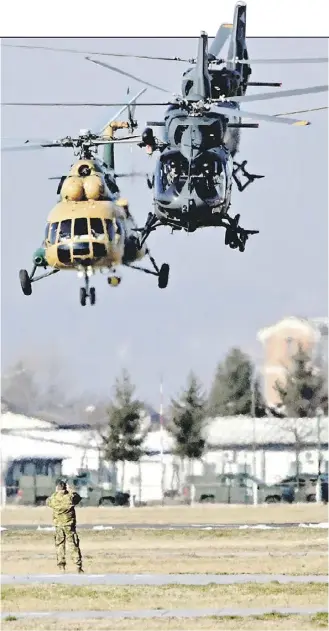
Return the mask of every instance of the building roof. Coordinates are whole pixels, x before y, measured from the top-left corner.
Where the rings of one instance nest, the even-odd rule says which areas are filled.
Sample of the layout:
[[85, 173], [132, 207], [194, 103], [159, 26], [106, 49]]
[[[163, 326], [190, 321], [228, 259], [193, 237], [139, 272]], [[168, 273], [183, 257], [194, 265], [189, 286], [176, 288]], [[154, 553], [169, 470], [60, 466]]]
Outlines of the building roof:
[[[254, 441], [259, 445], [293, 445], [296, 443], [295, 432], [303, 444], [312, 444], [317, 443], [318, 437], [318, 422], [316, 418], [284, 419], [268, 417], [254, 419], [250, 417], [240, 416], [242, 417], [220, 417], [212, 420], [208, 425], [206, 434], [208, 444], [212, 446], [219, 446], [223, 447], [231, 445], [242, 446], [252, 445]], [[320, 439], [321, 443], [328, 444], [328, 417], [322, 417], [319, 422], [320, 428]]]

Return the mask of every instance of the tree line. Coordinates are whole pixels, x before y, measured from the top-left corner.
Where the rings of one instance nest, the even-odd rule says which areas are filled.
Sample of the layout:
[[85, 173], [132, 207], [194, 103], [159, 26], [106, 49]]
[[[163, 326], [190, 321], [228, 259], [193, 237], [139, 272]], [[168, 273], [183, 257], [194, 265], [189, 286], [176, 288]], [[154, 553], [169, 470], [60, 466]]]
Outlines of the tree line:
[[[281, 405], [275, 410], [269, 410], [263, 398], [260, 381], [251, 358], [238, 348], [231, 349], [217, 367], [212, 385], [208, 394], [204, 390], [197, 376], [191, 372], [183, 389], [170, 403], [169, 420], [166, 428], [173, 438], [175, 455], [191, 463], [195, 459], [201, 458], [206, 448], [206, 432], [209, 419], [220, 416], [230, 417], [243, 416], [265, 417], [271, 414], [280, 418], [298, 419], [315, 417], [320, 411], [327, 417], [328, 411], [327, 367], [315, 368], [307, 352], [300, 346], [292, 358], [290, 367], [286, 368], [284, 381], [276, 382], [275, 386]], [[119, 462], [138, 462], [144, 452], [143, 445], [147, 430], [142, 428], [141, 413], [145, 406], [135, 395], [135, 387], [128, 372], [124, 370], [116, 380], [111, 400], [105, 411], [106, 422], [101, 431], [105, 460], [115, 465]], [[21, 394], [20, 406], [32, 397], [37, 398], [36, 385], [30, 372], [26, 369], [13, 371], [21, 379], [20, 388], [14, 378], [2, 380], [2, 397], [7, 401], [17, 403], [17, 392]]]

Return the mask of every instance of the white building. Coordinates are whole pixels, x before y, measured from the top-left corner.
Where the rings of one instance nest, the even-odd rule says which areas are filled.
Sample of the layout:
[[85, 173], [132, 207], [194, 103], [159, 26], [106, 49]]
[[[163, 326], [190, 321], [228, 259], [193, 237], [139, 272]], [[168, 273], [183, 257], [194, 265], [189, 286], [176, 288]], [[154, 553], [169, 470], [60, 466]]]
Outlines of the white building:
[[[288, 419], [268, 418], [254, 419], [247, 417], [224, 417], [210, 420], [205, 431], [208, 448], [201, 461], [193, 462], [193, 474], [198, 475], [205, 473], [245, 472], [252, 473], [267, 483], [274, 483], [287, 476], [295, 474], [296, 448], [296, 435], [298, 439], [300, 471], [307, 473], [316, 473], [318, 469], [318, 459], [320, 454], [322, 471], [328, 471], [328, 418], [312, 419]], [[98, 471], [101, 458], [101, 441], [95, 430], [81, 429], [58, 429], [51, 423], [14, 414], [8, 412], [2, 415], [1, 428], [1, 445], [2, 477], [10, 459], [31, 457], [63, 457], [63, 475], [74, 475], [80, 467]], [[183, 485], [187, 468], [172, 454], [173, 446], [172, 437], [165, 431], [148, 433], [144, 445], [148, 455], [144, 456], [139, 464], [126, 462], [124, 466], [118, 465], [118, 481], [121, 482], [123, 475], [123, 490], [129, 490], [143, 501], [158, 500], [162, 498], [162, 483], [165, 490], [178, 489]]]

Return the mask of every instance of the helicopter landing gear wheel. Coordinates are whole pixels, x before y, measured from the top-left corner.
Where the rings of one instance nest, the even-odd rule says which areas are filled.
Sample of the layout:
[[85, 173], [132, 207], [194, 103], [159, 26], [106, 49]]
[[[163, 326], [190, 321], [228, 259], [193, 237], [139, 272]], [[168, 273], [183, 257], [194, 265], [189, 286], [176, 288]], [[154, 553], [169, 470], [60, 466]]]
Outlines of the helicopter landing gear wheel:
[[80, 289], [80, 302], [81, 306], [85, 306], [86, 305], [87, 293], [86, 289], [87, 288], [83, 287], [81, 288]]
[[95, 288], [93, 287], [91, 287], [89, 293], [90, 303], [92, 306], [95, 305], [96, 299], [96, 295]]
[[26, 295], [31, 295], [32, 293], [32, 286], [30, 278], [27, 271], [23, 269], [19, 271], [19, 277], [22, 290], [25, 296]]
[[245, 250], [245, 243], [240, 243], [239, 246], [239, 250], [240, 252], [244, 252]]
[[164, 263], [161, 267], [159, 271], [158, 278], [158, 287], [162, 289], [166, 288], [168, 284], [169, 277], [169, 273], [170, 269], [168, 264]]

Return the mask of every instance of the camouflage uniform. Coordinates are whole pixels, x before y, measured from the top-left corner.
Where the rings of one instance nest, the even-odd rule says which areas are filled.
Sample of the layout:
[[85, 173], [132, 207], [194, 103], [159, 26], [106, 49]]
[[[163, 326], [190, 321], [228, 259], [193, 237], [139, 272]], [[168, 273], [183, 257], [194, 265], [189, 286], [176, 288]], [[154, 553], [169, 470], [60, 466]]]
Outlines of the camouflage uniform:
[[53, 509], [53, 522], [56, 528], [55, 537], [55, 543], [57, 558], [57, 566], [64, 570], [66, 565], [65, 547], [67, 543], [70, 550], [72, 559], [79, 571], [82, 571], [82, 559], [79, 542], [79, 538], [76, 531], [76, 519], [75, 506], [81, 501], [81, 497], [76, 492], [61, 490], [55, 492], [52, 496], [48, 498], [46, 502], [47, 506]]

